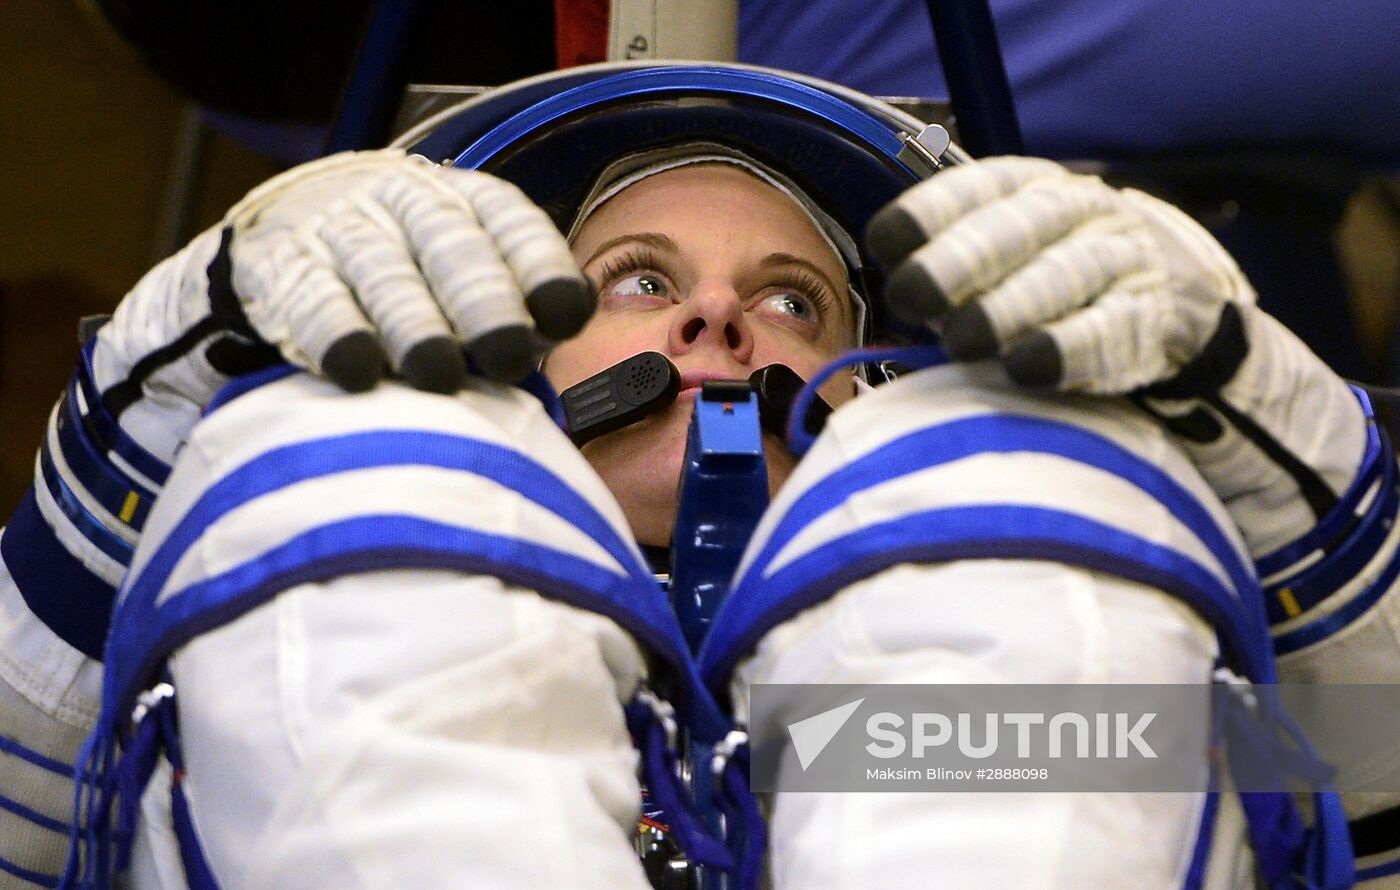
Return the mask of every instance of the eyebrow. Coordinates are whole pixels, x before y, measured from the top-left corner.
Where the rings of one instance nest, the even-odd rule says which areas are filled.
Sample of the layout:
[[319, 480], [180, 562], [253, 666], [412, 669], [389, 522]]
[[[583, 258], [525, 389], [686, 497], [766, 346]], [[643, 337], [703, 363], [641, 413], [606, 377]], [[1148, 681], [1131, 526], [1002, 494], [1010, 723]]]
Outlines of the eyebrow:
[[[852, 311], [847, 291], [837, 287], [828, 275], [817, 265], [801, 257], [783, 252], [767, 254], [759, 263], [760, 268], [770, 268], [786, 266], [797, 266], [811, 273], [828, 288], [843, 315], [850, 317]], [[639, 232], [620, 235], [603, 242], [581, 266], [589, 266], [602, 255], [623, 244], [638, 243], [660, 250], [676, 253], [680, 250], [678, 244], [666, 234], [655, 232]]]
[[849, 314], [850, 310], [848, 296], [848, 291], [838, 288], [828, 275], [816, 265], [810, 261], [792, 254], [779, 252], [767, 255], [760, 262], [760, 267], [767, 268], [786, 266], [797, 266], [812, 274], [825, 284], [844, 314]]
[[600, 256], [620, 245], [634, 242], [643, 244], [659, 250], [678, 252], [679, 248], [675, 241], [665, 234], [652, 232], [642, 232], [640, 233], [629, 233], [612, 238], [600, 245], [582, 265], [587, 266], [591, 264]]

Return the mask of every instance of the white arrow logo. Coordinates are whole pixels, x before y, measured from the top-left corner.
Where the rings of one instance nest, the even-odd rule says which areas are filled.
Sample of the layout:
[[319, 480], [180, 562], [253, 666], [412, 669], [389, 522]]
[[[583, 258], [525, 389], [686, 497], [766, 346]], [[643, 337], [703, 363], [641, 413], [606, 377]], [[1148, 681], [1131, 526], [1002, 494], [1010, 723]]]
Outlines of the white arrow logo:
[[854, 701], [791, 724], [787, 727], [802, 770], [805, 771], [808, 767], [825, 748], [863, 702], [863, 698]]

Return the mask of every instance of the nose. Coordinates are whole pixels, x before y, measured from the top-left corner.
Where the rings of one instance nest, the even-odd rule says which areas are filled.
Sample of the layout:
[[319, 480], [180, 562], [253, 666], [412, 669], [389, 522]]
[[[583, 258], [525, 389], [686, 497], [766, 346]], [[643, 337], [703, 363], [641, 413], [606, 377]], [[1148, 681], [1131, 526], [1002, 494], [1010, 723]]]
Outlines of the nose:
[[668, 344], [673, 355], [681, 355], [703, 348], [716, 348], [728, 351], [737, 362], [745, 365], [751, 359], [754, 347], [754, 338], [737, 291], [726, 280], [711, 278], [696, 281], [686, 299], [680, 303], [669, 332]]

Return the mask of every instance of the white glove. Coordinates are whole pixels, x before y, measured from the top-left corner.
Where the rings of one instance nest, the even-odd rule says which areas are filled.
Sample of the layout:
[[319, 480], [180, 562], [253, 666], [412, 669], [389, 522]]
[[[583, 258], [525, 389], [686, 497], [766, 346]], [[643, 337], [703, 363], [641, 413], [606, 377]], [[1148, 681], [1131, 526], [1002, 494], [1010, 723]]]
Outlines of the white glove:
[[480, 373], [501, 381], [518, 381], [533, 368], [542, 340], [569, 337], [588, 321], [596, 295], [551, 220], [514, 186], [482, 173], [442, 167], [395, 150], [336, 155], [295, 168], [256, 188], [227, 214], [221, 227], [206, 232], [143, 278], [100, 332], [93, 356], [94, 376], [107, 408], [142, 446], [168, 462], [212, 395], [228, 378], [279, 356], [356, 392], [370, 388], [388, 367], [419, 389], [451, 393], [464, 385], [467, 369], [462, 346]]
[[1120, 190], [1046, 160], [1006, 157], [958, 166], [911, 189], [877, 215], [866, 234], [870, 249], [891, 272], [885, 292], [886, 308], [894, 316], [938, 329], [952, 358], [968, 361], [1000, 357], [1012, 379], [1023, 385], [1102, 394], [1138, 394], [1140, 403], [1162, 417], [1232, 514], [1256, 558], [1296, 540], [1314, 526], [1357, 475], [1366, 445], [1365, 415], [1350, 388], [1290, 332], [1255, 306], [1255, 294], [1236, 264], [1210, 235], [1180, 210], [1138, 191]]
[[[109, 589], [118, 583], [174, 456], [214, 395], [231, 377], [285, 359], [356, 392], [373, 386], [389, 367], [419, 389], [452, 393], [465, 383], [468, 356], [482, 374], [503, 381], [518, 381], [534, 368], [538, 349], [578, 331], [592, 312], [596, 296], [552, 222], [515, 187], [483, 173], [444, 168], [396, 150], [334, 156], [293, 169], [253, 191], [214, 227], [142, 278], [98, 332], [67, 394], [53, 413], [36, 472], [35, 503], [43, 522], [79, 565]], [[101, 635], [86, 627], [79, 648], [92, 653]], [[45, 619], [57, 627], [70, 608], [58, 604]], [[87, 599], [111, 601], [110, 590]]]

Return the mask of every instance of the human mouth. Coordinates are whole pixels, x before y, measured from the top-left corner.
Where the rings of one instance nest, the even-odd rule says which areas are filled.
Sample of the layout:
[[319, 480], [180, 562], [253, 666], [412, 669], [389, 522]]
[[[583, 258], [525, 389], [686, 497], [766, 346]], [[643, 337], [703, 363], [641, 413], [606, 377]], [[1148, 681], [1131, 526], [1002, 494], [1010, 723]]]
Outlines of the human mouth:
[[684, 397], [688, 395], [692, 397], [698, 393], [706, 381], [714, 380], [743, 381], [747, 379], [737, 372], [728, 372], [698, 369], [685, 371], [681, 375], [681, 387], [679, 397]]

